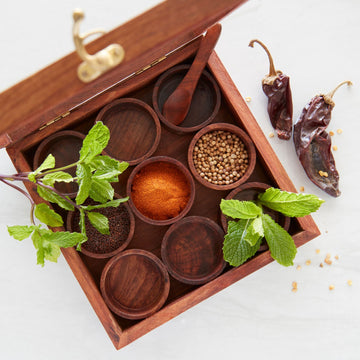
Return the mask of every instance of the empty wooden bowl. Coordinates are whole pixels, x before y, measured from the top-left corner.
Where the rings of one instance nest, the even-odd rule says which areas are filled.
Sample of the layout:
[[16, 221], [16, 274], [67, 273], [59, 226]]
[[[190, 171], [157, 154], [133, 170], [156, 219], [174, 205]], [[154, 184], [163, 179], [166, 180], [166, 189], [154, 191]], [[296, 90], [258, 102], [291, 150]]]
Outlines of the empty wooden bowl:
[[[79, 152], [82, 146], [83, 139], [86, 138], [84, 134], [74, 131], [60, 131], [50, 136], [41, 142], [36, 151], [34, 157], [33, 166], [34, 170], [40, 166], [49, 154], [51, 154], [55, 157], [56, 163], [56, 168], [62, 167], [74, 163], [78, 161], [80, 156]], [[55, 188], [71, 197], [75, 197], [79, 186], [75, 183], [56, 182]], [[68, 172], [74, 177], [76, 173], [76, 167], [66, 170]]]
[[106, 265], [102, 273], [100, 284], [101, 292], [106, 303], [113, 312], [122, 317], [129, 319], [141, 319], [150, 316], [162, 307], [168, 297], [170, 285], [169, 276], [164, 264], [154, 255], [147, 251], [133, 249], [135, 250], [128, 250], [112, 258]]
[[198, 216], [191, 216], [183, 219], [172, 225], [166, 233], [162, 241], [161, 252], [162, 259], [170, 274], [179, 281], [189, 284], [197, 285], [205, 283], [217, 277], [223, 270], [226, 264], [223, 258], [222, 248], [224, 239], [224, 233], [220, 226], [213, 221], [207, 218]]
[[133, 98], [124, 98], [113, 101], [102, 109], [96, 117], [96, 121], [101, 121], [109, 128], [111, 136], [105, 151], [108, 155], [119, 160], [128, 162], [131, 166], [139, 163], [152, 155], [159, 144], [161, 132], [161, 126], [158, 117], [152, 108], [144, 102]]
[[[237, 188], [230, 192], [226, 198], [226, 200], [233, 199], [241, 201], [256, 201], [260, 193], [264, 192], [268, 188], [272, 186], [264, 183], [256, 182], [250, 182], [241, 185]], [[291, 220], [290, 218], [276, 211], [263, 206], [263, 212], [271, 216], [273, 220], [283, 227], [287, 232], [289, 228]], [[223, 227], [226, 232], [227, 230], [227, 224], [230, 219], [223, 214], [221, 214], [221, 222]], [[260, 247], [260, 251], [263, 251], [269, 249], [265, 241]]]
[[[199, 131], [193, 138], [188, 149], [188, 164], [191, 171], [196, 180], [206, 187], [216, 190], [229, 190], [237, 187], [248, 179], [254, 170], [256, 162], [256, 152], [254, 144], [248, 135], [241, 129], [238, 126], [226, 123], [216, 123], [207, 126]], [[203, 139], [204, 134], [209, 134], [216, 131], [222, 131], [233, 134], [243, 143], [248, 155], [247, 161], [248, 161], [247, 167], [244, 174], [237, 180], [232, 182], [230, 180], [228, 184], [216, 184], [209, 181], [205, 178], [201, 176], [201, 172], [198, 171], [195, 164], [194, 155], [196, 149], [197, 151], [199, 147], [199, 139]], [[210, 157], [217, 155], [215, 152], [215, 147], [211, 144], [209, 144], [210, 153], [198, 158], [198, 161], [204, 161], [209, 167], [209, 171], [212, 175], [215, 171], [210, 168], [213, 167], [216, 169], [221, 165], [224, 169], [218, 168], [223, 172], [224, 176], [232, 176], [231, 174], [232, 170], [229, 170], [230, 162], [237, 161], [243, 161], [238, 158], [242, 155], [238, 155], [231, 153], [231, 159], [228, 153], [226, 159], [224, 154], [220, 153], [225, 157], [222, 161], [217, 161]], [[228, 161], [225, 166], [224, 160]], [[229, 174], [225, 175], [226, 170]], [[206, 173], [203, 175], [207, 176]]]
[[143, 221], [155, 225], [168, 225], [177, 221], [186, 215], [190, 209], [194, 201], [195, 195], [195, 183], [188, 169], [182, 163], [175, 159], [164, 156], [158, 156], [146, 160], [135, 167], [130, 176], [127, 183], [127, 194], [130, 198], [129, 203], [135, 214]]
[[153, 94], [153, 106], [161, 122], [169, 129], [178, 133], [188, 133], [197, 131], [212, 122], [219, 110], [221, 102], [221, 96], [219, 88], [212, 76], [206, 70], [202, 73], [193, 96], [191, 105], [188, 113], [183, 122], [179, 125], [175, 125], [166, 119], [162, 112], [163, 105], [167, 99], [174, 91], [185, 76], [191, 65], [180, 65], [170, 69], [159, 78], [154, 87]]
[[[81, 245], [81, 252], [90, 257], [99, 259], [112, 257], [121, 252], [128, 246], [133, 236], [135, 227], [135, 218], [128, 204], [126, 203], [122, 203], [116, 208], [111, 207], [94, 210], [108, 217], [109, 221], [109, 225], [110, 235], [104, 235], [97, 231], [86, 217], [85, 223], [88, 240]], [[80, 232], [79, 219], [80, 219], [79, 212], [69, 212], [67, 219], [67, 229], [70, 231]]]

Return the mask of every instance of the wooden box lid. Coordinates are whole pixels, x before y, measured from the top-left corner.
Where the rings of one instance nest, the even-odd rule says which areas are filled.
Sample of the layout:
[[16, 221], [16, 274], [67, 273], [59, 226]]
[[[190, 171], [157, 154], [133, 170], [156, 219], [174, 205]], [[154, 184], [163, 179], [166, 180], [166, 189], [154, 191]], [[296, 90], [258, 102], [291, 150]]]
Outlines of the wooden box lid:
[[88, 83], [81, 82], [77, 76], [77, 67], [82, 61], [76, 52], [71, 53], [0, 94], [0, 149], [15, 143], [48, 123], [65, 116], [73, 108], [111, 87], [125, 78], [163, 57], [177, 48], [191, 41], [246, 0], [167, 0], [146, 12], [100, 37], [87, 45], [87, 50], [92, 54], [113, 43], [120, 43], [125, 48], [125, 59], [121, 64], [92, 82]]

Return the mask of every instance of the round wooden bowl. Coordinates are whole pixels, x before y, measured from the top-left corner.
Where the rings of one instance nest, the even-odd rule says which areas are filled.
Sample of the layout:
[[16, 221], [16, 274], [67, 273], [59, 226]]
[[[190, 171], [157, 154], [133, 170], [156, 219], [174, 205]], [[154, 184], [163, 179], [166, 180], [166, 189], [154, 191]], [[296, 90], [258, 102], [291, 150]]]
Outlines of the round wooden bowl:
[[[225, 200], [234, 199], [242, 201], [253, 201], [257, 200], [259, 193], [263, 192], [271, 186], [271, 185], [265, 183], [255, 182], [250, 182], [241, 185], [229, 193]], [[287, 232], [289, 228], [291, 220], [290, 218], [276, 211], [263, 206], [263, 212], [271, 216], [273, 220], [283, 227]], [[222, 214], [221, 215], [221, 223], [224, 230], [227, 231], [227, 226], [229, 218]], [[263, 243], [260, 247], [259, 251], [263, 251], [268, 249], [267, 243], [263, 241]]]
[[[164, 156], [157, 156], [146, 160], [135, 167], [130, 176], [127, 183], [127, 194], [129, 197], [129, 204], [136, 216], [145, 222], [154, 225], [169, 225], [179, 220], [185, 216], [193, 205], [195, 194], [195, 183], [188, 169], [180, 162], [176, 159]], [[157, 219], [148, 214], [150, 210], [146, 210], [140, 211], [138, 208], [140, 204], [137, 204], [137, 200], [134, 199], [134, 191], [133, 187], [134, 183], [145, 172], [152, 168], [156, 164], [163, 164], [164, 168], [164, 174], [171, 170], [175, 170], [178, 177], [182, 177], [183, 182], [187, 184], [189, 191], [189, 198], [186, 204], [178, 214], [173, 217], [169, 216], [163, 219]], [[155, 210], [162, 205], [158, 200], [154, 205], [150, 205]], [[173, 199], [169, 199], [165, 201], [168, 203]]]
[[168, 97], [172, 94], [186, 74], [189, 69], [190, 65], [180, 65], [170, 69], [159, 78], [154, 87], [153, 94], [153, 106], [161, 122], [169, 129], [177, 133], [187, 133], [194, 132], [211, 123], [219, 111], [221, 99], [220, 89], [212, 76], [207, 71], [203, 71], [196, 88], [189, 111], [183, 122], [179, 125], [175, 125], [166, 119], [162, 112], [163, 106]]
[[145, 318], [151, 315], [161, 308], [165, 302], [168, 296], [170, 287], [170, 282], [168, 273], [163, 263], [154, 255], [148, 251], [133, 249], [135, 250], [128, 250], [112, 258], [106, 265], [101, 275], [100, 286], [103, 297], [108, 306], [113, 312], [122, 317], [135, 320]]
[[[251, 175], [254, 170], [256, 162], [256, 152], [255, 147], [252, 141], [248, 135], [242, 130], [238, 126], [226, 123], [216, 123], [207, 126], [199, 131], [193, 138], [189, 146], [188, 151], [188, 162], [190, 170], [193, 175], [198, 182], [207, 187], [216, 190], [229, 190], [237, 187], [241, 184], [245, 182]], [[193, 159], [193, 154], [195, 146], [198, 140], [205, 134], [217, 130], [222, 130], [230, 132], [238, 136], [242, 142], [243, 142], [248, 153], [248, 166], [246, 171], [242, 177], [235, 182], [231, 183], [232, 184], [219, 185], [211, 183], [200, 176], [195, 167]]]
[[152, 108], [144, 102], [133, 98], [123, 98], [112, 102], [103, 108], [96, 117], [96, 122], [101, 121], [109, 128], [111, 136], [105, 151], [108, 155], [116, 159], [127, 162], [131, 165], [135, 165], [139, 163], [152, 155], [159, 144], [161, 132], [161, 126], [158, 117]]
[[[110, 235], [104, 235], [97, 231], [90, 223], [88, 219], [85, 221], [88, 239], [86, 242], [81, 245], [81, 252], [87, 256], [94, 258], [101, 259], [113, 257], [124, 250], [129, 244], [133, 237], [135, 228], [135, 218], [128, 204], [126, 203], [121, 203], [118, 208], [108, 208], [93, 210], [109, 217]], [[69, 212], [67, 218], [67, 231], [73, 231], [80, 232], [80, 228], [78, 223], [79, 213], [75, 212]], [[120, 227], [126, 227], [127, 229], [125, 234], [118, 233]], [[125, 214], [119, 214], [119, 209], [123, 210]]]
[[224, 239], [224, 233], [220, 226], [213, 221], [207, 218], [198, 216], [191, 216], [185, 218], [171, 226], [166, 233], [162, 241], [161, 252], [162, 259], [170, 274], [176, 279], [184, 283], [196, 285], [203, 284], [217, 277], [223, 271], [226, 264], [223, 258], [222, 248]]
[[[48, 137], [40, 143], [35, 153], [33, 163], [33, 170], [37, 169], [43, 162], [50, 153], [55, 157], [56, 163], [56, 168], [62, 167], [74, 163], [79, 160], [79, 152], [82, 146], [83, 139], [86, 138], [84, 134], [75, 131], [65, 130], [56, 133]], [[78, 189], [77, 184], [71, 183], [57, 182], [54, 188], [71, 197], [75, 197]], [[72, 176], [76, 176], [76, 167], [67, 170]]]

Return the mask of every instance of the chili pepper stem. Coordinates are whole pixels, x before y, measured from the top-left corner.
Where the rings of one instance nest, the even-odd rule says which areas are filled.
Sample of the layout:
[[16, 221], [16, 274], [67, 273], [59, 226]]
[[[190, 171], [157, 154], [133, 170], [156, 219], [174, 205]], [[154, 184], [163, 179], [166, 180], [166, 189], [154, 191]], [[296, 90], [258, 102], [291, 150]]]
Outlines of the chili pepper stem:
[[269, 68], [269, 75], [267, 76], [277, 76], [277, 73], [274, 64], [273, 59], [267, 47], [260, 41], [256, 39], [254, 39], [250, 41], [249, 45], [250, 47], [254, 47], [254, 43], [256, 42], [257, 43], [264, 49], [268, 56], [270, 65]]
[[326, 103], [332, 106], [335, 106], [335, 104], [333, 100], [332, 99], [335, 93], [342, 85], [347, 84], [349, 86], [353, 85], [351, 81], [343, 81], [338, 85], [331, 91], [328, 94], [322, 95], [324, 99], [325, 103]]

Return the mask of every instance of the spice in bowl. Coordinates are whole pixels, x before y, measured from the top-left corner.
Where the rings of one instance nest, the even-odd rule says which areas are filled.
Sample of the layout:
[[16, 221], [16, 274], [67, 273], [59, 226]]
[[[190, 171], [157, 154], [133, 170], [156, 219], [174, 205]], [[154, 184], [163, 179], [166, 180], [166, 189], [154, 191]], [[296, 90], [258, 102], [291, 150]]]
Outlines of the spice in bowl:
[[[96, 210], [107, 217], [109, 221], [109, 227], [110, 235], [104, 235], [97, 231], [91, 224], [88, 218], [86, 217], [85, 222], [86, 232], [88, 239], [85, 243], [82, 244], [82, 251], [87, 255], [95, 257], [108, 257], [107, 255], [111, 256], [117, 250], [121, 251], [126, 246], [130, 239], [129, 238], [131, 231], [131, 216], [127, 207], [125, 204], [120, 204], [120, 206], [116, 208], [110, 207]], [[78, 212], [76, 212], [73, 217], [71, 226], [73, 231], [80, 232], [79, 222], [80, 216]]]
[[191, 186], [184, 172], [174, 163], [163, 161], [155, 161], [146, 165], [137, 172], [132, 181], [131, 188], [131, 199], [137, 211], [147, 218], [158, 221], [163, 221], [175, 218], [183, 212], [190, 200], [191, 194]]
[[205, 180], [215, 185], [229, 185], [239, 180], [245, 173], [248, 167], [248, 153], [244, 144], [237, 135], [229, 131], [219, 130], [214, 130], [214, 131], [206, 133], [200, 137], [195, 145], [193, 153], [193, 160], [195, 168], [199, 175]]

